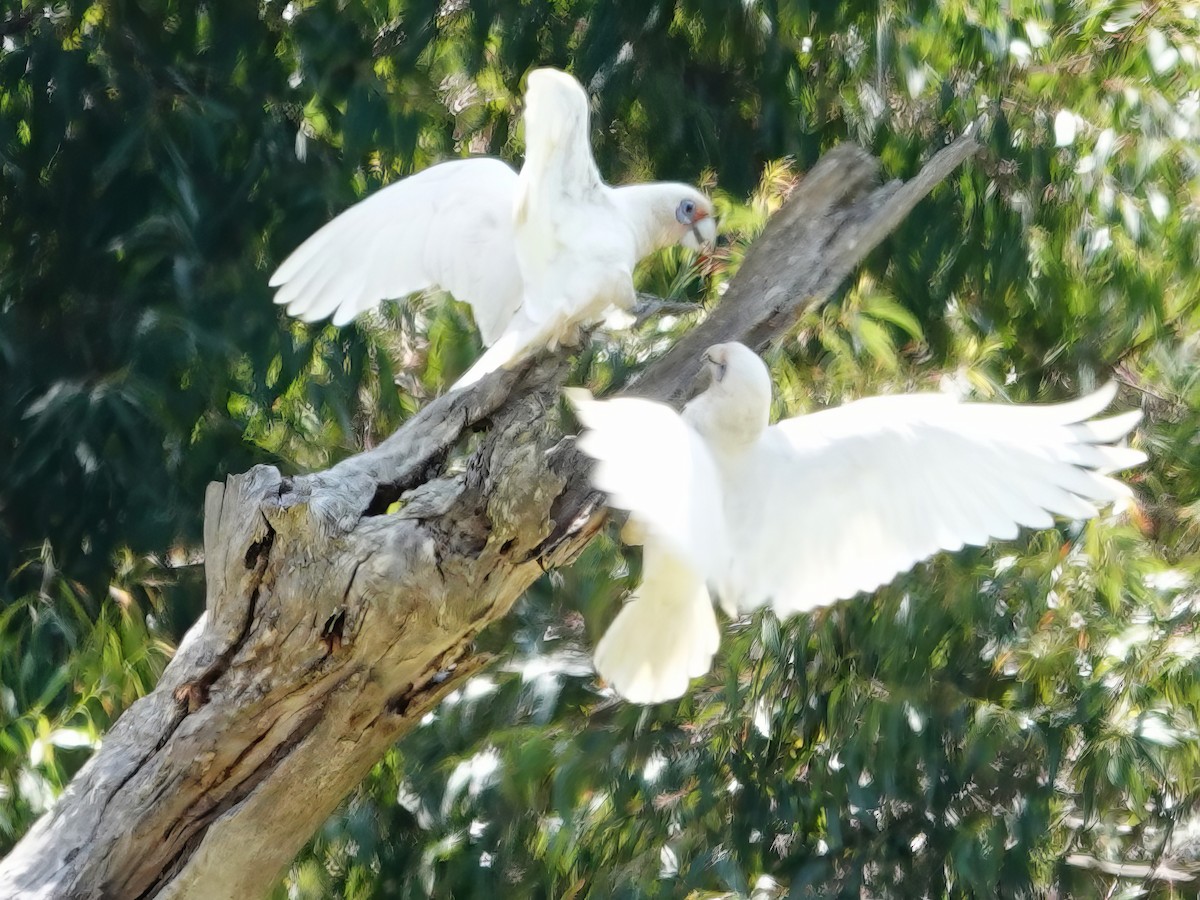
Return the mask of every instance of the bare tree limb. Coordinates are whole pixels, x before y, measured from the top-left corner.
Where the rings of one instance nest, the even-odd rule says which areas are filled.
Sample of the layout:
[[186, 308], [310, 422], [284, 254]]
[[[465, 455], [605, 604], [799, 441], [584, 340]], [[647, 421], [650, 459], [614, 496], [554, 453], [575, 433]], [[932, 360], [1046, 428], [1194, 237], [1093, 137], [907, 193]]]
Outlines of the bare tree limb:
[[[487, 377], [471, 389], [437, 398], [381, 445], [321, 473], [288, 479], [265, 465], [209, 487], [205, 510], [207, 612], [189, 633], [154, 691], [126, 711], [59, 800], [0, 865], [0, 896], [8, 898], [251, 898], [265, 895], [298, 850], [391, 745], [451, 688], [487, 663], [472, 647], [476, 634], [502, 616], [543, 571], [575, 558], [603, 523], [603, 512], [587, 478], [588, 464], [562, 436], [555, 411], [569, 361], [551, 355]], [[641, 395], [676, 401], [693, 379], [701, 349], [714, 342], [740, 339], [758, 347], [786, 332], [803, 308], [824, 301], [916, 202], [978, 148], [969, 134], [945, 149], [911, 182], [877, 186], [877, 161], [853, 145], [836, 148], [815, 166], [749, 251], [720, 308], [647, 371], [633, 389]], [[474, 432], [486, 432], [462, 470], [446, 466]], [[399, 513], [384, 514], [399, 499]]]
[[1174, 883], [1194, 881], [1195, 873], [1188, 872], [1163, 863], [1154, 865], [1137, 863], [1129, 863], [1103, 860], [1082, 854], [1071, 854], [1065, 858], [1066, 864], [1073, 867], [1093, 870], [1126, 879], [1137, 880], [1164, 881]]
[[703, 307], [694, 302], [686, 301], [673, 301], [645, 293], [638, 292], [637, 300], [629, 312], [634, 319], [636, 325], [640, 325], [652, 318], [671, 315], [676, 316], [685, 315], [699, 312]]

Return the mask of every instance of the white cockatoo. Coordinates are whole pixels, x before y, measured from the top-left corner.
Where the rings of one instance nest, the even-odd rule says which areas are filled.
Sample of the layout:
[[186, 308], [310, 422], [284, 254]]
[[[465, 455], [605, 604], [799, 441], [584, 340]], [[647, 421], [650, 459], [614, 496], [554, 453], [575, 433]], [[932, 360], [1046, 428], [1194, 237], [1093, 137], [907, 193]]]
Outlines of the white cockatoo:
[[346, 210], [302, 243], [273, 273], [268, 284], [279, 288], [274, 301], [309, 323], [331, 315], [339, 327], [385, 300], [439, 287], [470, 305], [484, 344], [490, 348], [455, 386], [462, 387], [534, 349], [577, 340], [579, 327], [598, 321], [613, 307], [628, 309], [636, 298], [631, 274], [639, 259], [677, 242], [697, 251], [716, 240], [716, 224], [710, 199], [694, 188], [677, 182], [611, 187], [603, 182], [590, 151], [588, 97], [576, 78], [556, 69], [542, 68], [529, 73], [525, 98], [526, 158], [519, 174], [498, 158], [472, 158], [441, 163], [387, 187]]
[[578, 447], [597, 461], [592, 478], [611, 506], [626, 511], [644, 549], [642, 579], [597, 646], [595, 669], [622, 697], [643, 704], [682, 696], [691, 678], [707, 673], [720, 640], [710, 589], [728, 614], [738, 615], [768, 604], [782, 617], [874, 590], [935, 553], [1017, 536], [1019, 527], [1050, 528], [1054, 514], [1078, 521], [1096, 515], [1099, 505], [1128, 498], [1130, 489], [1107, 474], [1145, 461], [1141, 451], [1113, 445], [1137, 425], [1140, 410], [1094, 420], [1116, 395], [1113, 384], [1069, 403], [1037, 406], [963, 402], [948, 394], [926, 393], [876, 397], [769, 425], [772, 383], [765, 363], [744, 344], [715, 345], [704, 354], [712, 384], [678, 413], [666, 405], [642, 399], [593, 400], [586, 391], [572, 388], [568, 394], [585, 428]]

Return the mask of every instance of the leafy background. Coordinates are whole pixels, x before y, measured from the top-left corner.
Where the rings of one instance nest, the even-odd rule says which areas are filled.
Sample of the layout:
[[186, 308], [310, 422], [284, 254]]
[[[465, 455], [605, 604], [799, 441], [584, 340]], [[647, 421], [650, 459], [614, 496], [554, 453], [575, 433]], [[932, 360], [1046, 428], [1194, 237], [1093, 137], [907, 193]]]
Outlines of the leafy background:
[[[705, 266], [670, 251], [641, 267], [642, 288], [711, 307], [770, 211], [828, 147], [852, 139], [879, 156], [889, 177], [910, 177], [940, 145], [981, 119], [987, 152], [928, 198], [828, 308], [811, 313], [772, 356], [781, 416], [874, 393], [946, 386], [998, 401], [1057, 400], [1113, 377], [1147, 417], [1134, 439], [1152, 461], [1130, 477], [1138, 502], [1115, 516], [933, 560], [879, 593], [781, 624], [768, 615], [731, 623], [715, 671], [680, 702], [644, 709], [619, 703], [592, 678], [587, 654], [639, 567], [610, 535], [569, 570], [549, 574], [481, 645], [502, 659], [451, 697], [385, 759], [296, 860], [277, 890], [280, 897], [1196, 896], [1180, 875], [1200, 873], [1197, 568], [1200, 558], [1200, 389], [1196, 366], [1200, 287], [1200, 10], [1193, 4], [1086, 1], [812, 3], [777, 0], [374, 0], [243, 3], [235, 0], [21, 0], [0, 16], [0, 748], [0, 851], [9, 848], [57, 795], [123, 709], [149, 689], [203, 604], [200, 500], [206, 483], [263, 461], [293, 472], [320, 468], [386, 435], [469, 364], [479, 346], [467, 314], [453, 304], [402, 303], [342, 331], [289, 323], [271, 303], [266, 274], [311, 231], [364, 194], [443, 158], [483, 151], [519, 161], [521, 77], [536, 64], [568, 67], [593, 95], [593, 142], [601, 170], [614, 182], [653, 177], [698, 181], [715, 192], [729, 243]], [[624, 380], [695, 317], [651, 322], [633, 335], [597, 338], [578, 376], [598, 388]]]

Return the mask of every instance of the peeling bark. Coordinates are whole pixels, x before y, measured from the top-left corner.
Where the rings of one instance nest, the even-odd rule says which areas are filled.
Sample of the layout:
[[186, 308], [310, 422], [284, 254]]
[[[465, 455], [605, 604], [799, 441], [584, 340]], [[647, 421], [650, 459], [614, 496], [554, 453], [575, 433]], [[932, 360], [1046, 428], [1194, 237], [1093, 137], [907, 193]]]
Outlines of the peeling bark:
[[[386, 751], [452, 688], [490, 662], [472, 649], [476, 634], [503, 615], [542, 571], [573, 560], [603, 523], [603, 511], [587, 480], [587, 463], [558, 429], [557, 398], [570, 366], [550, 356], [490, 376], [469, 390], [437, 398], [383, 444], [323, 472], [289, 479], [266, 465], [209, 487], [205, 507], [207, 612], [189, 632], [156, 689], [122, 716], [58, 802], [0, 865], [0, 896], [17, 898], [242, 898], [264, 896], [303, 844]], [[979, 148], [967, 134], [937, 154], [913, 181], [878, 186], [878, 162], [852, 145], [834, 149], [810, 172], [754, 244], [719, 308], [644, 373], [630, 393], [677, 402], [696, 375], [700, 352], [711, 343], [739, 339], [759, 349], [788, 330], [802, 311], [827, 299], [864, 258], [934, 186]], [[466, 436], [485, 433], [463, 471], [448, 472], [445, 464]], [[399, 498], [399, 512], [382, 514]]]

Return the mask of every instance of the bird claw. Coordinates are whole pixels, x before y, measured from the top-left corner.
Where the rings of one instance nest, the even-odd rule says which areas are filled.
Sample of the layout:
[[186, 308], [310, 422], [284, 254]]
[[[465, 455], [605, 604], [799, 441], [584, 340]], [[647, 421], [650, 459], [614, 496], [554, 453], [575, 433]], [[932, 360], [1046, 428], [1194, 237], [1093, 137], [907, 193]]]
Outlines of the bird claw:
[[578, 347], [583, 343], [584, 331], [579, 323], [574, 323], [565, 327], [560, 334], [558, 342], [561, 347]]

